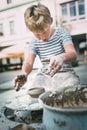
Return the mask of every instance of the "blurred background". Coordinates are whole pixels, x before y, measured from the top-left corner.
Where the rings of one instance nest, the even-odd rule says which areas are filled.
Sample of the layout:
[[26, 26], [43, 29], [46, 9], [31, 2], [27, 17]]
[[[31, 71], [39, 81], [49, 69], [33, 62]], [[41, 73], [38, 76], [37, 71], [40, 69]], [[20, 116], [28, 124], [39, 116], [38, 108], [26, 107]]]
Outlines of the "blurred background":
[[[87, 4], [87, 0], [0, 0], [0, 91], [1, 101], [2, 101], [3, 94], [5, 95], [7, 92], [9, 97], [9, 94], [8, 89], [13, 89], [12, 82], [13, 78], [20, 73], [23, 61], [26, 53], [27, 47], [31, 40], [32, 33], [27, 29], [24, 20], [24, 13], [27, 7], [28, 7], [39, 2], [47, 6], [50, 10], [52, 16], [54, 20], [52, 26], [55, 27], [63, 27], [69, 30], [71, 34], [75, 48], [77, 52], [77, 60], [71, 63], [74, 66], [77, 73], [80, 76], [82, 83], [87, 83], [87, 35], [87, 10], [86, 6]], [[37, 56], [33, 67], [35, 69], [41, 67], [41, 63], [38, 57]], [[8, 98], [4, 96], [5, 100]], [[7, 90], [5, 91], [2, 93], [3, 90]]]
[[[76, 65], [79, 61], [87, 62], [87, 18], [87, 10], [86, 6], [87, 4], [87, 0], [50, 0], [52, 1], [48, 0], [0, 0], [0, 72], [3, 72], [12, 69], [19, 69], [21, 68], [24, 57], [24, 53], [31, 39], [31, 37], [32, 33], [26, 28], [24, 20], [24, 13], [27, 7], [28, 7], [33, 4], [37, 4], [39, 2], [45, 5], [50, 9], [51, 13], [52, 16], [54, 20], [52, 26], [55, 27], [63, 27], [67, 28], [70, 32], [78, 55], [77, 60], [74, 64]], [[40, 67], [41, 64], [38, 57], [37, 56], [34, 66], [35, 68]]]

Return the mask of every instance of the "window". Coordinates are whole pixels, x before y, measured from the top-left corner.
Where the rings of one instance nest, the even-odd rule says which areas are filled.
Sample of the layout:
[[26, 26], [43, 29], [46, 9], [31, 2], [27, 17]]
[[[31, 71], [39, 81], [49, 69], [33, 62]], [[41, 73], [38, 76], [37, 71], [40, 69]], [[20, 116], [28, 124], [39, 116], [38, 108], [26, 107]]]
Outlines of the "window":
[[70, 5], [70, 14], [71, 18], [72, 16], [76, 16], [76, 7], [75, 2], [71, 2]]
[[62, 6], [61, 4], [62, 10], [62, 16], [67, 16], [67, 4], [63, 4]]
[[13, 34], [15, 34], [14, 27], [14, 21], [10, 21], [9, 24], [10, 28], [10, 32], [11, 36]]
[[84, 0], [79, 0], [78, 3], [78, 7], [79, 15], [84, 15], [85, 13], [84, 4]]
[[[84, 1], [86, 0], [73, 0], [73, 1], [62, 4], [61, 5], [61, 11], [62, 15], [63, 23], [65, 23], [69, 21], [73, 21], [86, 19], [85, 18], [85, 2]], [[67, 18], [68, 16], [68, 20]]]
[[3, 36], [3, 25], [4, 24], [0, 23], [0, 36]]
[[7, 4], [12, 3], [12, 0], [7, 0]]
[[61, 8], [63, 19], [63, 23], [66, 23], [67, 19], [66, 20], [67, 12], [67, 4], [63, 4], [62, 3]]

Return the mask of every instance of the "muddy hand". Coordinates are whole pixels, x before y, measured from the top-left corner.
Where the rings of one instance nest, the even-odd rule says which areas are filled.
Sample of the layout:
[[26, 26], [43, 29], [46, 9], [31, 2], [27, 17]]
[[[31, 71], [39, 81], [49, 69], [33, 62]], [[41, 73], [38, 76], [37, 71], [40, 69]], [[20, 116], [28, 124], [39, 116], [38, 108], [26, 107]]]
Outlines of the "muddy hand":
[[58, 72], [61, 68], [63, 63], [63, 59], [60, 57], [54, 56], [50, 58], [50, 64], [49, 65], [51, 69], [50, 75], [52, 76]]
[[59, 66], [57, 65], [59, 64], [55, 64], [55, 60], [50, 58], [51, 59], [46, 58], [46, 59], [41, 60], [43, 64], [42, 71], [44, 73], [51, 76], [52, 78], [56, 72], [57, 71]]
[[48, 59], [43, 59], [42, 62], [47, 62], [48, 60], [49, 63], [46, 69], [46, 70], [45, 74], [49, 74], [52, 78], [54, 75], [55, 74], [60, 70], [63, 63], [63, 62], [62, 58], [55, 56], [52, 57], [48, 58], [50, 59], [46, 58]]
[[27, 76], [25, 75], [18, 75], [15, 79], [15, 84], [14, 82], [15, 85], [14, 86], [16, 91], [20, 91], [18, 90], [24, 85], [27, 80]]

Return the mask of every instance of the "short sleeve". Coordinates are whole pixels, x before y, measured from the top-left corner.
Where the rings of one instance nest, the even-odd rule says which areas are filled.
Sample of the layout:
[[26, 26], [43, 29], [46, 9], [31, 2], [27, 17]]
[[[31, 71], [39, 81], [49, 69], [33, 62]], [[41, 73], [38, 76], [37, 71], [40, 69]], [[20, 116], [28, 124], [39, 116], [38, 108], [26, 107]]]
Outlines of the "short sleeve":
[[32, 53], [36, 55], [37, 55], [36, 48], [36, 39], [33, 37], [31, 41], [29, 41], [28, 46], [28, 50], [27, 48], [28, 53]]
[[69, 44], [73, 44], [72, 38], [69, 31], [67, 29], [63, 29], [63, 27], [60, 32], [60, 34], [63, 45]]

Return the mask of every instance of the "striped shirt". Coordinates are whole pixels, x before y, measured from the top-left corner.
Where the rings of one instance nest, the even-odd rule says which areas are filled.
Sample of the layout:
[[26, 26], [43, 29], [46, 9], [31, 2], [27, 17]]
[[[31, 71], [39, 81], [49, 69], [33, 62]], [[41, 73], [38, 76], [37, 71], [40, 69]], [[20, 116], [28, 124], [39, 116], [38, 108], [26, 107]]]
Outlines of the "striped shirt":
[[62, 53], [65, 52], [64, 47], [65, 45], [69, 44], [73, 44], [72, 41], [71, 35], [70, 34], [66, 29], [62, 28], [57, 28], [54, 33], [49, 39], [47, 42], [42, 41], [35, 38], [30, 42], [29, 47], [29, 51], [28, 49], [29, 53], [34, 53], [34, 54], [39, 56], [41, 58], [39, 59], [49, 58], [49, 57], [57, 55]]

